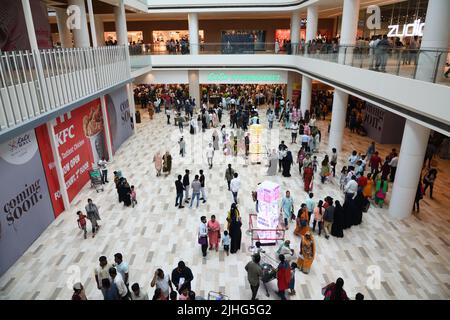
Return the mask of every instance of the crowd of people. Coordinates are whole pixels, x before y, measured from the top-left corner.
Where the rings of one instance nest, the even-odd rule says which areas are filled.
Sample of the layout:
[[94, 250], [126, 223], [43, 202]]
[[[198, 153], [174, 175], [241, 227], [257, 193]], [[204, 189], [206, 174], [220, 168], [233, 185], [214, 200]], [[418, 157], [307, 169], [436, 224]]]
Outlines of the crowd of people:
[[[280, 203], [280, 224], [287, 232], [294, 223], [293, 235], [301, 240], [297, 251], [291, 248], [289, 240], [283, 241], [275, 252], [277, 262], [276, 275], [279, 298], [286, 299], [285, 293], [295, 294], [295, 273], [297, 269], [307, 275], [310, 271], [317, 253], [316, 238], [324, 235], [325, 239], [344, 237], [344, 230], [362, 224], [363, 214], [372, 206], [383, 206], [390, 185], [395, 179], [399, 157], [396, 148], [382, 158], [373, 141], [364, 152], [352, 151], [344, 163], [340, 163], [336, 148], [329, 154], [321, 154], [321, 132], [316, 122], [324, 114], [314, 109], [302, 116], [298, 105], [284, 99], [281, 89], [277, 87], [269, 97], [261, 88], [249, 86], [232, 86], [220, 94], [221, 98], [213, 104], [208, 103], [208, 93], [203, 97], [201, 107], [197, 108], [194, 100], [188, 96], [188, 90], [183, 86], [139, 85], [135, 91], [135, 98], [144, 107], [151, 104], [160, 113], [163, 109], [167, 116], [167, 125], [176, 125], [182, 134], [186, 123], [191, 134], [213, 128], [210, 142], [204, 151], [208, 161], [209, 170], [213, 167], [213, 159], [221, 144], [224, 154], [237, 156], [240, 142], [245, 152], [242, 156], [248, 157], [249, 136], [247, 132], [249, 125], [260, 123], [260, 113], [255, 98], [260, 93], [268, 106], [266, 114], [269, 129], [273, 128], [274, 122], [291, 134], [290, 148], [284, 141], [269, 156], [267, 175], [272, 176], [281, 173], [284, 178], [292, 177], [291, 169], [295, 161], [298, 165], [299, 174], [308, 197], [302, 201], [297, 201], [288, 189]], [[220, 216], [201, 216], [196, 237], [204, 258], [222, 248], [226, 255], [239, 253], [242, 239], [242, 218], [238, 207], [241, 182], [237, 170], [229, 163], [225, 169], [224, 178], [227, 183], [231, 205], [226, 217], [225, 229], [221, 229]], [[95, 270], [96, 284], [106, 300], [145, 300], [150, 298], [136, 282], [129, 287], [128, 266], [119, 253], [114, 256], [115, 263], [110, 265], [104, 256], [99, 258], [100, 265]], [[193, 273], [181, 260], [170, 276], [161, 269], [157, 269], [151, 282], [151, 287], [156, 287], [152, 300], [188, 300], [199, 299], [191, 289]], [[191, 209], [207, 202], [205, 173], [203, 169], [193, 175], [190, 169], [185, 169], [184, 175], [178, 174], [175, 183], [175, 207], [182, 210], [186, 204]], [[252, 299], [256, 299], [260, 282], [265, 278], [260, 256], [263, 252], [257, 242], [252, 252], [252, 260], [245, 266], [252, 293]], [[428, 188], [432, 199], [433, 185], [437, 177], [437, 170], [431, 166], [433, 156], [436, 152], [435, 142], [431, 141], [425, 158], [424, 167], [428, 163], [428, 170], [419, 183], [415, 205], [419, 211], [419, 202]], [[137, 204], [135, 190], [122, 175], [121, 171], [114, 171], [114, 179], [119, 199], [126, 207]], [[89, 199], [85, 215], [79, 210], [77, 224], [87, 236], [86, 218], [92, 225], [92, 237], [98, 232], [100, 216], [97, 206]], [[334, 180], [342, 192], [343, 201], [327, 196], [318, 198], [314, 192], [314, 177], [318, 173], [320, 181], [324, 184]], [[163, 155], [158, 151], [153, 159], [157, 178], [163, 172], [169, 175], [172, 169], [172, 155], [167, 151]], [[348, 298], [343, 288], [343, 279], [337, 281], [323, 288], [322, 293], [327, 300], [344, 300]], [[328, 92], [317, 92], [314, 105], [330, 105]], [[73, 299], [86, 299], [82, 284], [78, 283], [74, 285]], [[108, 183], [105, 159], [98, 163], [102, 169], [102, 183]], [[181, 157], [186, 154], [186, 144], [182, 136], [179, 141]], [[228, 133], [226, 124], [222, 124], [222, 114], [227, 111], [230, 120]], [[253, 194], [257, 213], [259, 209], [257, 197]], [[216, 129], [220, 127], [221, 139]], [[174, 123], [169, 122], [173, 113]], [[361, 299], [362, 295], [358, 294], [356, 299]], [[299, 205], [296, 215], [294, 208]]]

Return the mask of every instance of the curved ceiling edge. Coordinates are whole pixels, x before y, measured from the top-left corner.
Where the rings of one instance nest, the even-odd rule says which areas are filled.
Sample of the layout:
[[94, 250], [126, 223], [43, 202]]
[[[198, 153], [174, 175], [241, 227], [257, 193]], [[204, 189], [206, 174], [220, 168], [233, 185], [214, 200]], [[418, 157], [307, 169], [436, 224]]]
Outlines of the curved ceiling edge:
[[267, 8], [274, 9], [281, 8], [294, 9], [292, 10], [298, 9], [298, 6], [302, 5], [309, 2], [314, 3], [319, 2], [312, 0], [297, 0], [289, 3], [279, 4], [247, 4], [237, 5], [239, 4], [231, 5], [203, 5], [177, 6], [148, 6], [148, 12], [151, 13], [154, 11], [158, 11], [162, 10], [167, 11], [190, 10], [200, 10], [223, 9], [229, 10], [232, 9], [262, 9], [260, 8], [269, 9]]
[[449, 135], [450, 131], [450, 126], [447, 124], [433, 118], [411, 110], [407, 109], [402, 106], [362, 91], [350, 87], [320, 75], [306, 71], [296, 67], [290, 66], [265, 65], [251, 66], [243, 66], [233, 65], [232, 67], [216, 66], [212, 65], [204, 66], [194, 66], [190, 65], [189, 67], [183, 66], [162, 66], [164, 67], [153, 66], [153, 70], [169, 70], [174, 69], [188, 70], [228, 69], [272, 69], [292, 71], [305, 75], [318, 80], [354, 95], [375, 103], [392, 110], [414, 119], [429, 125], [433, 127], [442, 133]]

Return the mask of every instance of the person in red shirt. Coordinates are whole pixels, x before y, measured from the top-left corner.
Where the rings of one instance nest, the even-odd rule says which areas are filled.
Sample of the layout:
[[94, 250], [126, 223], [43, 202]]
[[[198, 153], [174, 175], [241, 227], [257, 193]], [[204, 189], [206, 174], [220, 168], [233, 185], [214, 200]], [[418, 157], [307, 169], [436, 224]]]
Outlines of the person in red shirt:
[[381, 156], [380, 158], [377, 150], [372, 156], [370, 159], [371, 174], [374, 176], [374, 180], [379, 172], [379, 169], [382, 162]]
[[79, 228], [83, 230], [84, 232], [84, 239], [88, 238], [87, 237], [86, 219], [86, 215], [85, 215], [80, 211], [77, 212], [78, 217], [79, 217], [77, 221]]
[[358, 179], [357, 181], [358, 185], [358, 191], [361, 192], [362, 192], [362, 191], [367, 184], [368, 182], [368, 178], [363, 175], [365, 174], [362, 174]]

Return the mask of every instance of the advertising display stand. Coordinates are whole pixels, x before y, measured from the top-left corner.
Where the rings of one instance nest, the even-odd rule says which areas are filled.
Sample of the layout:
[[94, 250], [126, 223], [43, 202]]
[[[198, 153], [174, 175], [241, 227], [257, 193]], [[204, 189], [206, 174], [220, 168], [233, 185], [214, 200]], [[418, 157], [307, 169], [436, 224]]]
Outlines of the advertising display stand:
[[257, 215], [257, 229], [256, 233], [261, 244], [268, 245], [275, 245], [277, 240], [279, 240], [279, 232], [278, 228], [279, 220], [279, 207], [278, 202], [280, 198], [280, 186], [277, 184], [270, 181], [265, 181], [258, 185], [257, 193], [258, 205], [259, 209]]

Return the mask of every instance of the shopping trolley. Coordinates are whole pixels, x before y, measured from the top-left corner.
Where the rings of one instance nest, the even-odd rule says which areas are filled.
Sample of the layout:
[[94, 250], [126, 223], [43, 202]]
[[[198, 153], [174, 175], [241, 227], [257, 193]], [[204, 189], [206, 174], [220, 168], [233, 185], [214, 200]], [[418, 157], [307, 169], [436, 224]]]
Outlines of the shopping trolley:
[[230, 300], [228, 296], [221, 293], [222, 292], [209, 291], [208, 296], [208, 300], [217, 300], [215, 301], [224, 300]]
[[263, 283], [264, 287], [266, 291], [266, 296], [268, 297], [270, 296], [268, 291], [267, 284], [269, 282], [277, 278], [277, 269], [278, 261], [272, 257], [265, 253], [261, 252], [260, 255], [261, 258], [260, 265], [262, 269], [262, 275], [261, 280]]
[[101, 177], [101, 173], [99, 169], [92, 169], [94, 170], [90, 170], [89, 173], [91, 183], [91, 187], [96, 188], [94, 189], [98, 192], [100, 191], [104, 191], [104, 190]]

